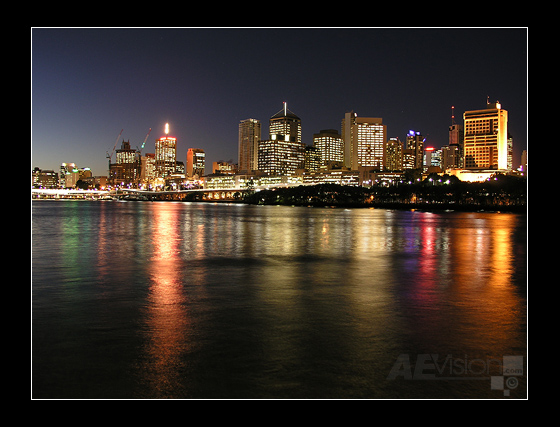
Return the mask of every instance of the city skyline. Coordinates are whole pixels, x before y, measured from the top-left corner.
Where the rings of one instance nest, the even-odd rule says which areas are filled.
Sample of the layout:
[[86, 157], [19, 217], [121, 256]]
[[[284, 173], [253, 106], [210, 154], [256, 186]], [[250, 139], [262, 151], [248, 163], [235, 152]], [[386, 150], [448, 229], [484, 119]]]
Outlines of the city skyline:
[[[106, 152], [111, 150], [120, 129], [124, 129], [120, 139], [129, 140], [132, 147], [140, 146], [149, 128], [154, 129], [143, 150], [152, 153], [165, 123], [170, 123], [177, 141], [177, 160], [185, 162], [188, 148], [200, 148], [206, 151], [207, 172], [212, 162], [221, 160], [237, 162], [239, 123], [251, 117], [263, 123], [262, 135], [268, 135], [268, 120], [284, 101], [302, 120], [302, 143], [313, 145], [313, 135], [324, 129], [339, 129], [345, 113], [352, 110], [365, 117], [381, 117], [387, 128], [387, 138], [404, 140], [409, 129], [419, 130], [427, 139], [426, 146], [440, 147], [448, 144], [448, 128], [451, 124], [451, 105], [455, 107], [456, 123], [463, 111], [481, 109], [487, 99], [501, 102], [509, 112], [508, 128], [514, 139], [514, 167], [519, 162], [522, 151], [527, 149], [527, 29], [283, 29], [32, 29], [32, 165], [45, 169], [57, 168], [61, 162], [74, 162], [80, 167], [90, 167], [95, 175], [107, 175]], [[263, 54], [274, 50], [295, 60], [284, 64]], [[283, 40], [281, 48], [274, 43], [279, 37]]]

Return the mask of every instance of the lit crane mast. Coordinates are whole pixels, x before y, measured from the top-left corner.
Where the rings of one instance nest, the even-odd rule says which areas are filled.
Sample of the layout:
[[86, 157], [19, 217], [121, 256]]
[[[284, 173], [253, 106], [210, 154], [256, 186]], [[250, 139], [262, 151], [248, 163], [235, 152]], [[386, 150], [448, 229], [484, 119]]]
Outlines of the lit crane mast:
[[111, 153], [110, 155], [108, 151], [106, 154], [106, 158], [110, 159], [109, 160], [108, 162], [109, 166], [109, 170], [110, 172], [110, 168], [112, 156], [115, 151], [116, 147], [117, 144], [123, 131], [123, 129], [122, 128], [116, 140], [113, 148]]
[[143, 149], [148, 138], [150, 133], [151, 133], [152, 128], [149, 128], [149, 130], [140, 148], [141, 149], [138, 149], [139, 154], [141, 154], [141, 152]]

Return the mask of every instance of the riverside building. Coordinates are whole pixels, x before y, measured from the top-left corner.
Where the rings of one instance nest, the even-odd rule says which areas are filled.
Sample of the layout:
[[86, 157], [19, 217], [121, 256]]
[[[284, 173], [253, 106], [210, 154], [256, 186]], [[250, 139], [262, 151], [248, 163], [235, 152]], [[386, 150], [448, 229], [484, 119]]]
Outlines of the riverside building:
[[487, 104], [485, 109], [469, 111], [464, 112], [464, 165], [465, 169], [480, 169], [507, 170], [508, 166], [508, 144], [507, 140], [508, 136], [507, 130], [508, 114], [507, 110], [502, 109], [501, 104], [497, 102]]

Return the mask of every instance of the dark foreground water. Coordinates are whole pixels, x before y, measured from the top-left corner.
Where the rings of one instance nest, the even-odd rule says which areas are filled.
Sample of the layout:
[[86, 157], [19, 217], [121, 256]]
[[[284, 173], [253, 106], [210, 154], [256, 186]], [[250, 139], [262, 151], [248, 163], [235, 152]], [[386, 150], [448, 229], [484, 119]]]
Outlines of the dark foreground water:
[[154, 202], [33, 201], [32, 210], [32, 398], [526, 398], [526, 307], [526, 217], [514, 214], [405, 211]]

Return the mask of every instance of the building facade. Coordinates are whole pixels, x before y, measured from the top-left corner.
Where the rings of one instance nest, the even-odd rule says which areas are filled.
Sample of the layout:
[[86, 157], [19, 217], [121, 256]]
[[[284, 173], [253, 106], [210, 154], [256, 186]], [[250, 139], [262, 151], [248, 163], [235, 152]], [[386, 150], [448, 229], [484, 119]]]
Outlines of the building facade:
[[258, 169], [258, 145], [261, 138], [261, 124], [259, 120], [250, 118], [251, 119], [242, 120], [239, 124], [238, 151], [238, 170], [243, 173], [251, 173]]
[[342, 121], [342, 136], [344, 141], [345, 165], [353, 170], [358, 170], [359, 167], [372, 167], [382, 171], [384, 167], [385, 148], [387, 139], [386, 135], [387, 131], [386, 126], [382, 122], [382, 118], [364, 117], [360, 117], [352, 111], [345, 114], [345, 118]]
[[424, 139], [421, 133], [413, 130], [409, 130], [406, 139], [406, 150], [412, 150], [414, 157], [414, 165], [413, 169], [418, 169], [423, 167], [424, 147], [425, 137]]
[[464, 139], [464, 133], [462, 125], [457, 124], [453, 123], [449, 128], [449, 145], [450, 149], [449, 151], [457, 154], [454, 160], [454, 166], [449, 166], [459, 168], [463, 167]]
[[261, 140], [259, 144], [258, 169], [266, 175], [294, 175], [298, 169], [303, 169], [305, 160], [303, 144], [295, 142], [288, 141], [281, 139], [269, 139], [267, 140]]
[[321, 159], [321, 165], [324, 166], [331, 162], [337, 162], [341, 163], [344, 162], [344, 143], [342, 137], [337, 130], [331, 129], [322, 130], [318, 133], [313, 135], [313, 146], [317, 149]]
[[130, 142], [122, 140], [121, 148], [116, 150], [116, 163], [110, 165], [110, 182], [114, 185], [121, 185], [136, 184], [140, 178], [141, 168], [140, 161], [135, 150], [130, 148]]
[[287, 108], [287, 103], [283, 102], [284, 108], [270, 118], [269, 123], [269, 139], [274, 140], [283, 140], [287, 142], [293, 142], [301, 144], [302, 143], [301, 130], [301, 119]]
[[506, 170], [508, 167], [508, 157], [507, 130], [508, 114], [507, 110], [502, 109], [500, 102], [494, 103], [487, 103], [486, 109], [468, 111], [464, 112], [464, 165], [465, 169], [491, 169]]
[[305, 146], [301, 141], [301, 119], [291, 111], [287, 109], [287, 105], [284, 101], [284, 108], [270, 118], [269, 125], [269, 139], [260, 141], [258, 145], [258, 170], [262, 172], [266, 175], [294, 175], [298, 169], [303, 169], [305, 161]]
[[385, 165], [384, 169], [388, 171], [399, 171], [403, 170], [403, 145], [401, 141], [397, 138], [390, 138], [387, 142], [386, 146], [385, 155]]
[[186, 176], [189, 178], [193, 178], [197, 176], [200, 178], [204, 175], [205, 167], [205, 153], [203, 149], [193, 148], [189, 148], [187, 154], [187, 159]]
[[169, 131], [169, 124], [166, 122], [165, 131], [165, 135], [156, 140], [155, 149], [155, 167], [157, 178], [164, 178], [169, 176], [175, 172], [176, 166], [176, 160], [177, 138], [168, 135]]

